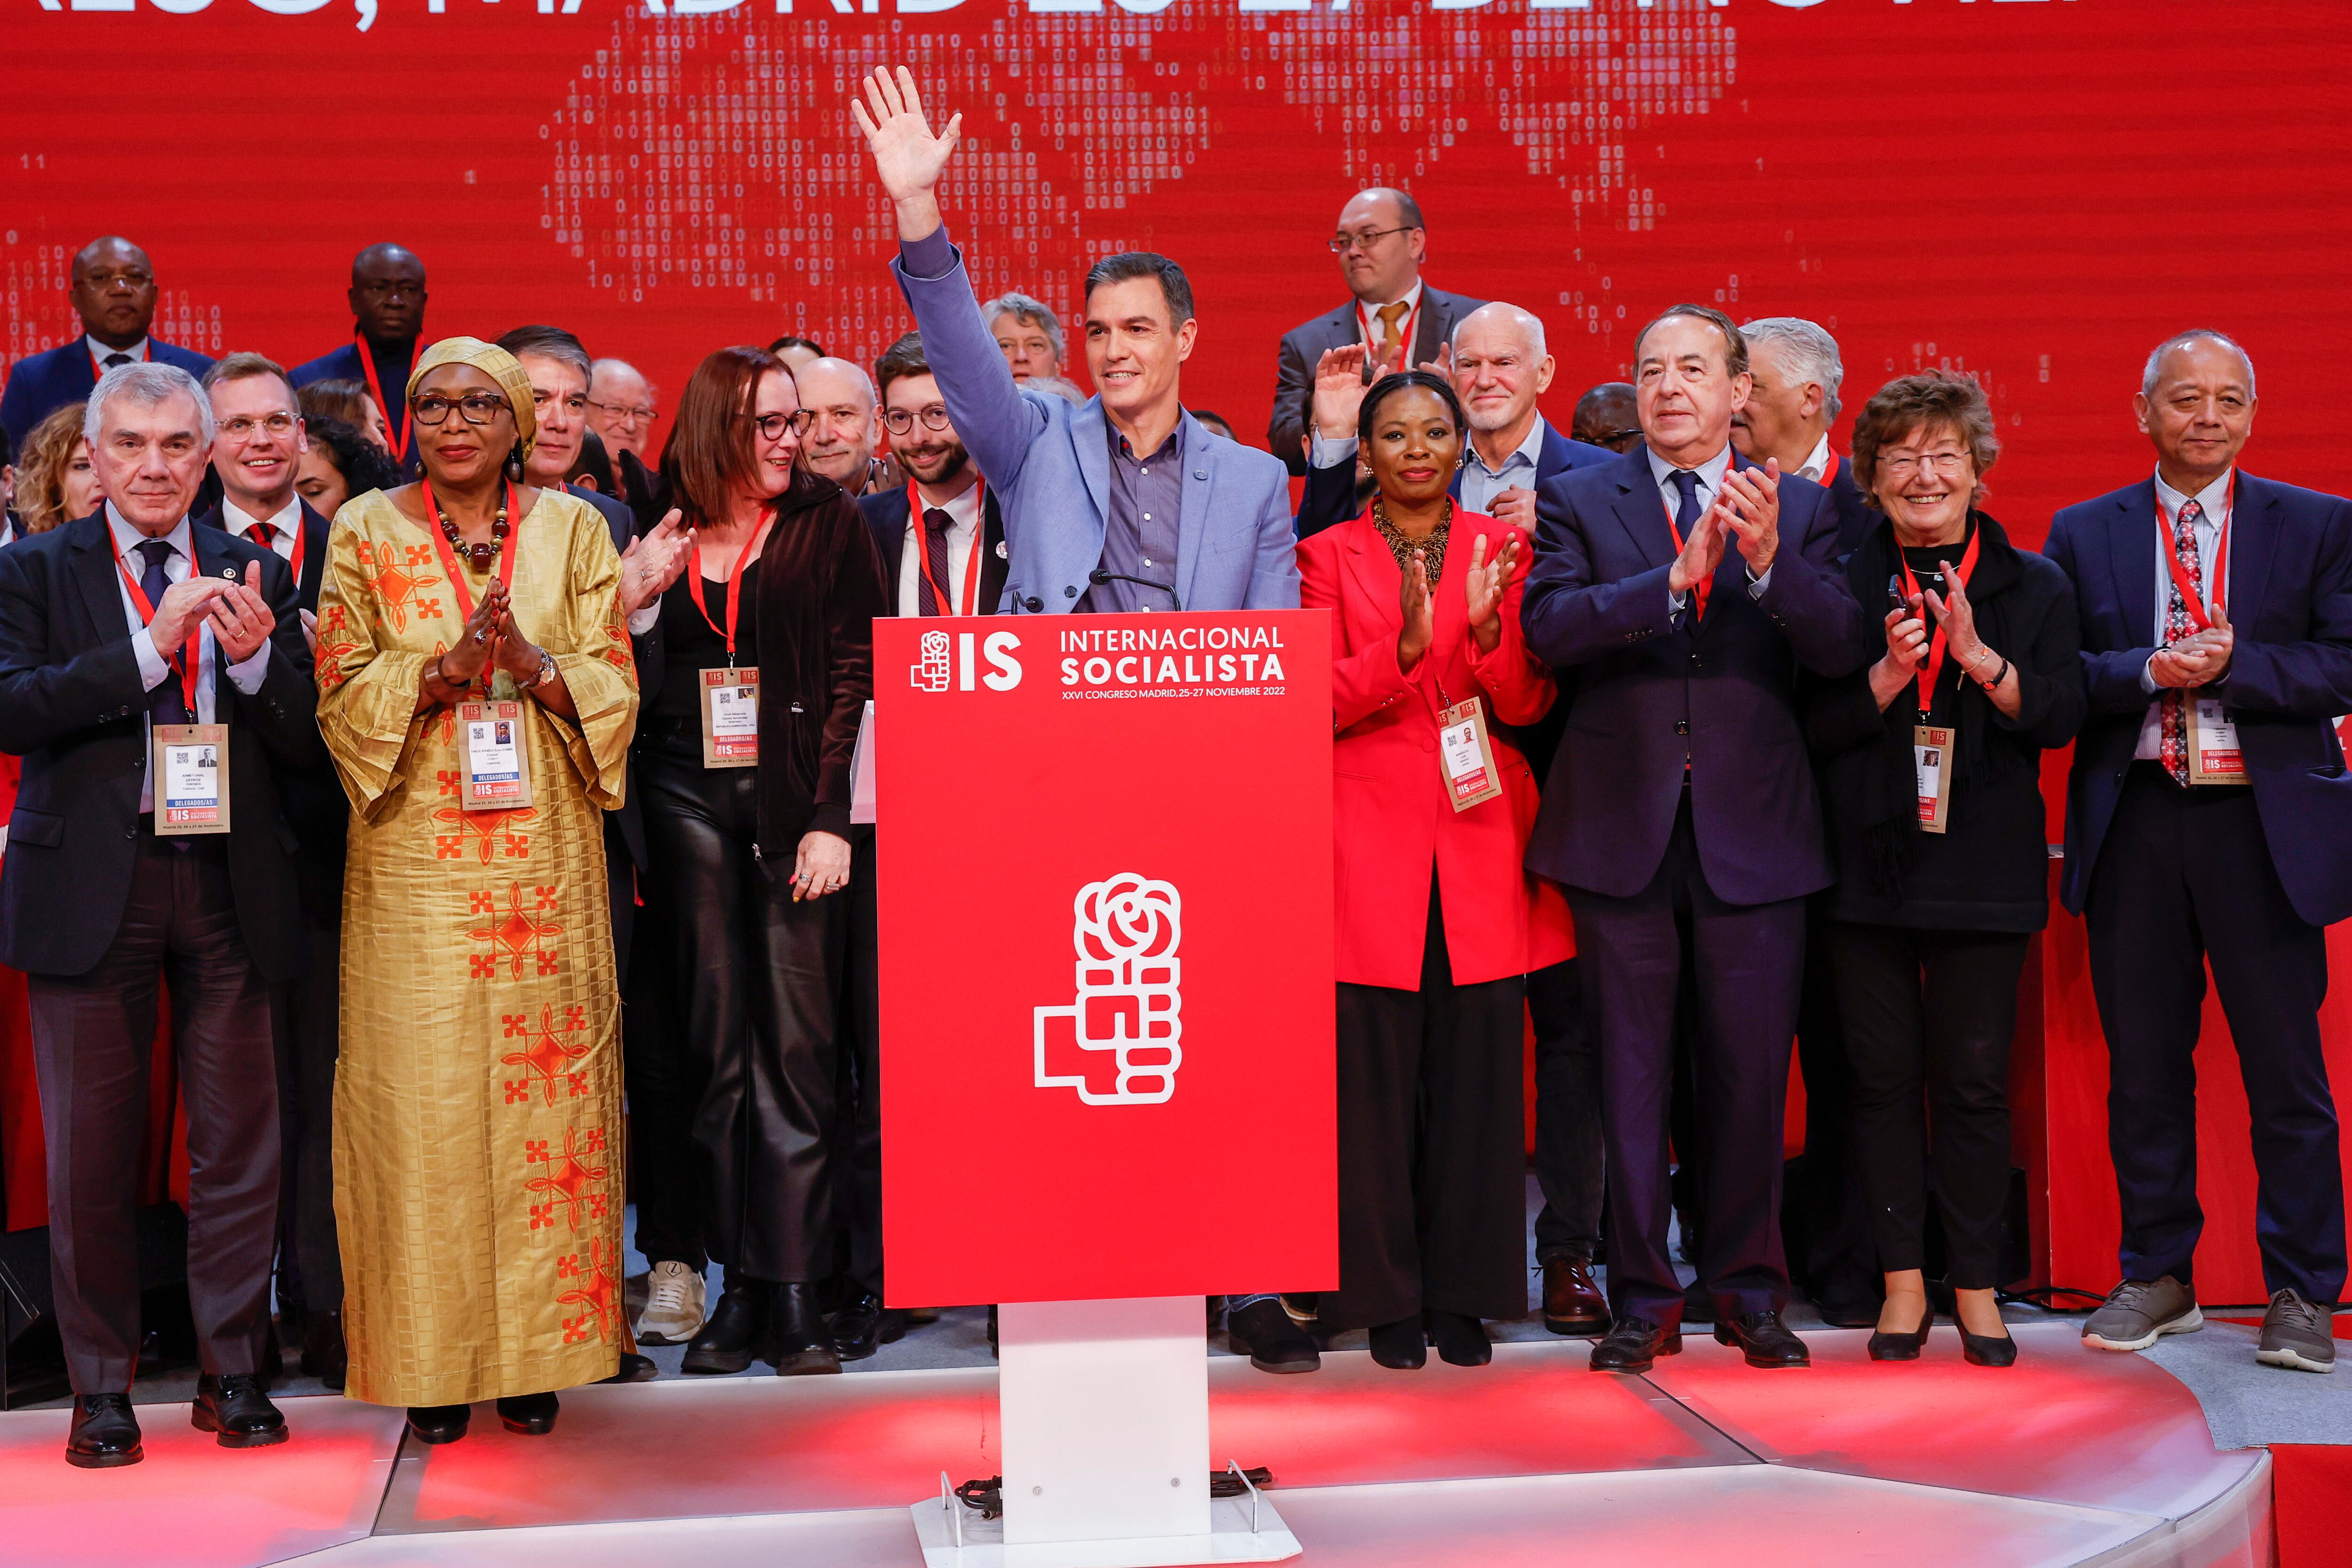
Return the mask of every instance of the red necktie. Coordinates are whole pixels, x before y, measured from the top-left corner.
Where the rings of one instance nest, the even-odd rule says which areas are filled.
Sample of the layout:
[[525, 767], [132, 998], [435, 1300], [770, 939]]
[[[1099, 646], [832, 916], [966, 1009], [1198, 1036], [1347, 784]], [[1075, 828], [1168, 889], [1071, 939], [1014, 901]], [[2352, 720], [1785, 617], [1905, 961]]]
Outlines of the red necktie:
[[[2176, 784], [2187, 788], [2189, 782], [2188, 746], [2188, 693], [2178, 688], [2166, 689], [2160, 703], [2160, 758], [2165, 768]], [[2173, 532], [2176, 558], [2193, 592], [2202, 600], [2204, 594], [2196, 525], [2204, 518], [2200, 503], [2192, 498], [2184, 504], [2179, 514]], [[2164, 632], [2167, 646], [2186, 639], [2195, 628], [2178, 578], [2172, 577]]]

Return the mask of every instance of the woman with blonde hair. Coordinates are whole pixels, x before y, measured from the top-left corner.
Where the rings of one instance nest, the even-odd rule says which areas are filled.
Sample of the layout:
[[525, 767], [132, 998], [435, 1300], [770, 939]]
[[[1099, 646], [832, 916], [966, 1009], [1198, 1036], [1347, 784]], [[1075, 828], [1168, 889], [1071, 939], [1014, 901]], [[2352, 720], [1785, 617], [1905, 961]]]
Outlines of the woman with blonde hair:
[[102, 501], [100, 481], [83, 438], [84, 402], [77, 401], [52, 411], [30, 430], [18, 460], [16, 510], [22, 533], [28, 535], [47, 531], [67, 521], [96, 512]]

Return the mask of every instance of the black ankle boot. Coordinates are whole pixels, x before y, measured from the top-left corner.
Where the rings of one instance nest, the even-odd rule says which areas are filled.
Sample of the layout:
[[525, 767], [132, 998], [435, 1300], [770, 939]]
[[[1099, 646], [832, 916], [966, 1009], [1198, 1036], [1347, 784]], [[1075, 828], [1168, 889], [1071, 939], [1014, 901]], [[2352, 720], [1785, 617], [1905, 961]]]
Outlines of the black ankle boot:
[[816, 1287], [808, 1283], [786, 1282], [775, 1288], [771, 1318], [772, 1360], [779, 1375], [838, 1373], [842, 1360], [833, 1345], [831, 1332], [816, 1303]]
[[772, 1298], [778, 1288], [769, 1281], [730, 1279], [719, 1300], [682, 1358], [682, 1371], [690, 1373], [730, 1373], [744, 1372], [753, 1360], [767, 1355], [771, 1342], [769, 1331]]
[[1421, 1316], [1417, 1313], [1411, 1318], [1372, 1327], [1370, 1331], [1370, 1354], [1379, 1365], [1395, 1370], [1417, 1370], [1426, 1365], [1427, 1337]]
[[407, 1423], [412, 1434], [421, 1442], [427, 1445], [441, 1445], [457, 1441], [466, 1436], [469, 1426], [470, 1407], [464, 1404], [435, 1406], [408, 1407]]
[[1481, 1320], [1466, 1315], [1433, 1310], [1428, 1313], [1430, 1331], [1441, 1359], [1451, 1365], [1481, 1366], [1492, 1363], [1492, 1345]]
[[554, 1392], [500, 1397], [496, 1402], [496, 1407], [503, 1424], [508, 1430], [525, 1436], [543, 1436], [552, 1432], [559, 1412], [559, 1399]]

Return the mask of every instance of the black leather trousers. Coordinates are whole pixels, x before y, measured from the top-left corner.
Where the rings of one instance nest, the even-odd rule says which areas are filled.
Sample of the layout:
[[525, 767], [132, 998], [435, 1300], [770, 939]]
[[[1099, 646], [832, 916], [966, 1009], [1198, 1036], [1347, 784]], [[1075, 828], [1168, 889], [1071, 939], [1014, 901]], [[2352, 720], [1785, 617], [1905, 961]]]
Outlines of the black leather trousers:
[[705, 1246], [732, 1274], [775, 1281], [814, 1281], [832, 1271], [834, 1188], [828, 1163], [839, 1073], [835, 1020], [846, 923], [845, 900], [839, 894], [796, 904], [790, 898], [791, 865], [765, 866], [756, 854], [757, 769], [705, 769], [695, 763], [647, 757], [639, 770], [652, 877], [665, 881], [661, 901], [674, 921], [686, 1050], [703, 1070], [704, 1089], [693, 1121], [693, 1141], [705, 1184]]

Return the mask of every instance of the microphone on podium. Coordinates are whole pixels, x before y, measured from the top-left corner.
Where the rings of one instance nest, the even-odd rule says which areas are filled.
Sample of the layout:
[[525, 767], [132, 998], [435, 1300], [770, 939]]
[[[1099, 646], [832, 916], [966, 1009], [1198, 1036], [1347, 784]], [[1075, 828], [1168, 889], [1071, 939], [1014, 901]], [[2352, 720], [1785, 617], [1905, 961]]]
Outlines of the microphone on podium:
[[1114, 581], [1124, 582], [1153, 589], [1169, 594], [1174, 610], [1181, 613], [1182, 606], [1171, 584], [1153, 581], [1115, 573], [1098, 567], [1089, 574], [1089, 581], [1096, 585], [1104, 585]]

